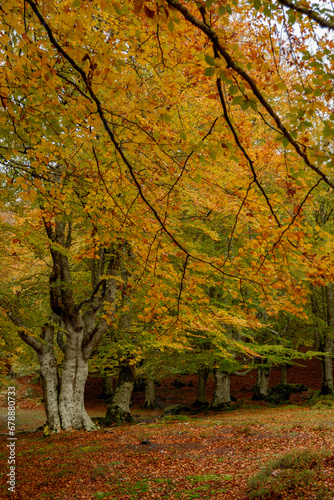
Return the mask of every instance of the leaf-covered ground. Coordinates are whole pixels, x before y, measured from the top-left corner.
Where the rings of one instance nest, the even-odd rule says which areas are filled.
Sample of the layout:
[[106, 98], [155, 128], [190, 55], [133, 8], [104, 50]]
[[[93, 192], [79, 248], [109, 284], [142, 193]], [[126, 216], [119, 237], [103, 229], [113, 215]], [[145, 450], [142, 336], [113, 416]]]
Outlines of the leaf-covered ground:
[[[334, 456], [334, 410], [301, 408], [288, 406], [276, 409], [238, 410], [194, 419], [185, 416], [175, 417], [149, 424], [142, 423], [103, 430], [91, 433], [64, 433], [46, 438], [39, 432], [18, 435], [17, 452], [17, 493], [10, 496], [16, 499], [93, 499], [98, 498], [121, 499], [213, 499], [247, 499], [247, 479], [257, 473], [261, 467], [273, 459], [294, 449], [328, 450]], [[330, 460], [324, 470], [326, 482], [334, 492], [334, 476]], [[2, 482], [2, 492], [1, 498], [5, 498], [4, 482]], [[7, 453], [2, 451], [2, 459]]]
[[[16, 385], [18, 397], [17, 420], [17, 493], [10, 496], [15, 500], [46, 499], [64, 500], [89, 499], [202, 499], [244, 500], [249, 497], [247, 481], [272, 460], [296, 449], [328, 452], [328, 457], [323, 463], [321, 474], [312, 475], [312, 492], [301, 484], [297, 492], [290, 490], [286, 495], [266, 497], [291, 500], [297, 498], [325, 500], [321, 492], [316, 496], [317, 484], [331, 492], [329, 498], [334, 498], [334, 406], [321, 405], [312, 407], [292, 405], [268, 408], [250, 402], [252, 377], [234, 379], [233, 391], [241, 402], [241, 407], [221, 412], [205, 412], [190, 416], [161, 417], [163, 409], [147, 410], [139, 408], [143, 401], [143, 392], [135, 392], [133, 412], [137, 420], [135, 424], [105, 429], [90, 433], [63, 433], [45, 438], [42, 432], [29, 432], [45, 421], [38, 384], [28, 378], [9, 382]], [[163, 382], [156, 391], [162, 406], [179, 402], [190, 404], [196, 395], [196, 378], [182, 377], [183, 388], [174, 388], [174, 378]], [[87, 408], [91, 416], [104, 416], [106, 406], [100, 398], [100, 379], [90, 379], [87, 389]], [[314, 389], [320, 380], [315, 361], [313, 374], [311, 363], [302, 377], [300, 368], [297, 377], [292, 369], [289, 381], [303, 383]], [[3, 445], [0, 455], [2, 476], [0, 498], [7, 498], [7, 449]], [[0, 432], [6, 433], [6, 412], [3, 394], [0, 412]], [[273, 372], [272, 386], [277, 382], [278, 373]], [[300, 398], [296, 403], [304, 404]], [[209, 392], [213, 389], [210, 381]]]

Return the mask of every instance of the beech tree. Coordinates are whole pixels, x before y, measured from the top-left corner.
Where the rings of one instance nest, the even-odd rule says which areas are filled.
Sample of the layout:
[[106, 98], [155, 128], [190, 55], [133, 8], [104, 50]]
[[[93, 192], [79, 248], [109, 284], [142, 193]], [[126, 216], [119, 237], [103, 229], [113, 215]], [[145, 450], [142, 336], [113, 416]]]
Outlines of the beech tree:
[[[53, 431], [83, 428], [89, 430], [96, 428], [84, 409], [84, 389], [88, 371], [88, 361], [94, 349], [108, 328], [113, 315], [117, 286], [116, 276], [120, 259], [117, 249], [101, 249], [97, 265], [95, 260], [90, 267], [91, 281], [91, 293], [80, 301], [80, 295], [75, 293], [75, 284], [70, 256], [74, 229], [72, 222], [64, 220], [64, 215], [59, 215], [53, 219], [44, 221], [51, 261], [49, 279], [49, 318], [45, 317], [39, 335], [35, 336], [36, 328], [24, 307], [25, 297], [11, 296], [2, 286], [1, 305], [7, 312], [8, 316], [18, 329], [18, 333], [22, 340], [36, 351], [39, 360], [41, 381], [48, 427]], [[59, 384], [59, 375], [54, 342], [56, 341], [63, 354], [61, 370], [61, 384]], [[39, 323], [44, 319], [40, 316]], [[100, 313], [106, 307], [104, 314]], [[32, 255], [32, 259], [37, 257]]]

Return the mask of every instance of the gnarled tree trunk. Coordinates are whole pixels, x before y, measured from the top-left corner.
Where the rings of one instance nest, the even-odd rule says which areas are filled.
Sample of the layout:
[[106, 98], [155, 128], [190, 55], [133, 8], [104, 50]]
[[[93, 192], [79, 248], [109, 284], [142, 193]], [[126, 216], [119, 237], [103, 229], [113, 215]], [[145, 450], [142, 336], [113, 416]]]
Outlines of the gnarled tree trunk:
[[[85, 385], [88, 373], [88, 361], [94, 349], [102, 338], [109, 326], [105, 316], [96, 322], [96, 314], [106, 301], [109, 305], [112, 317], [112, 307], [115, 303], [117, 287], [117, 283], [114, 278], [119, 264], [119, 254], [116, 250], [113, 254], [101, 249], [98, 267], [93, 261], [92, 274], [92, 296], [79, 304], [75, 303], [69, 260], [66, 255], [70, 248], [72, 228], [69, 222], [66, 235], [66, 224], [61, 217], [56, 217], [53, 225], [45, 222], [45, 227], [50, 243], [50, 251], [53, 263], [52, 271], [49, 278], [50, 288], [50, 303], [52, 314], [41, 330], [40, 339], [29, 334], [29, 330], [24, 323], [21, 317], [18, 304], [14, 304], [8, 311], [8, 315], [15, 325], [19, 327], [19, 334], [23, 341], [35, 350], [39, 359], [41, 380], [47, 423], [51, 432], [57, 432], [62, 429], [66, 430], [77, 429], [93, 430], [97, 428], [86, 412], [84, 404], [84, 395]], [[61, 350], [64, 354], [60, 382], [54, 350], [55, 336]], [[100, 279], [104, 275], [108, 275], [108, 279]], [[84, 314], [81, 308], [85, 308]]]

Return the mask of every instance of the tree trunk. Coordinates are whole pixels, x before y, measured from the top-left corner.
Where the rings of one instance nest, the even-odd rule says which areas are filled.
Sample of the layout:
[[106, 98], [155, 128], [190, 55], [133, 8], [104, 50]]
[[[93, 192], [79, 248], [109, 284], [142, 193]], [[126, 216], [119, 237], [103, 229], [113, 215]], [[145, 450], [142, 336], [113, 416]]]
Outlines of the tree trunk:
[[84, 405], [84, 393], [85, 385], [88, 373], [88, 359], [84, 358], [82, 349], [83, 327], [80, 330], [80, 325], [76, 323], [76, 327], [66, 327], [68, 332], [60, 383], [59, 382], [58, 368], [55, 356], [53, 343], [54, 327], [54, 323], [48, 323], [42, 328], [41, 337], [43, 342], [26, 334], [24, 330], [20, 332], [21, 338], [37, 351], [40, 364], [40, 373], [44, 404], [47, 420], [47, 424], [51, 432], [58, 432], [62, 429], [65, 430], [80, 429], [91, 430], [97, 429], [97, 427], [92, 421], [86, 412]]
[[214, 392], [212, 404], [212, 408], [219, 409], [223, 407], [227, 404], [231, 402], [230, 391], [230, 386], [231, 374], [226, 372], [221, 372], [214, 368], [213, 374], [214, 372]]
[[290, 366], [291, 365], [284, 364], [280, 366], [280, 383], [283, 384], [287, 384], [288, 382], [288, 370]]
[[145, 398], [144, 407], [149, 408], [154, 408], [156, 407], [155, 396], [155, 391], [154, 380], [152, 379], [146, 379], [145, 384]]
[[267, 398], [268, 396], [269, 383], [269, 379], [271, 368], [267, 366], [260, 366], [257, 371], [257, 381], [255, 385], [255, 391], [252, 400], [263, 400]]
[[195, 400], [194, 406], [204, 406], [208, 405], [208, 402], [206, 396], [206, 387], [207, 381], [209, 374], [209, 370], [205, 370], [198, 373], [198, 378], [197, 393], [196, 402]]
[[108, 399], [112, 398], [113, 394], [113, 375], [106, 373], [105, 375], [104, 373], [103, 380], [102, 397]]
[[43, 401], [47, 419], [46, 423], [50, 430], [54, 432], [59, 432], [61, 429], [61, 421], [59, 413], [58, 401], [59, 385], [58, 369], [53, 346], [52, 344], [50, 345], [46, 345], [42, 351], [38, 355], [40, 366], [40, 378], [43, 394]]
[[[128, 361], [121, 364], [116, 386], [112, 400], [108, 407], [105, 419], [105, 424], [110, 425], [113, 421], [118, 425], [125, 421], [131, 421], [133, 420], [130, 413], [130, 408], [131, 396], [133, 391], [135, 379], [135, 364], [131, 363], [131, 358], [129, 357]], [[122, 293], [122, 302], [123, 312], [120, 316], [118, 327], [118, 331], [121, 337], [130, 335], [131, 329], [132, 316], [131, 297], [126, 286], [128, 281], [129, 273], [124, 267], [122, 270], [122, 278], [124, 283], [124, 287]]]
[[329, 394], [334, 395], [333, 376], [333, 338], [334, 316], [334, 304], [333, 289], [333, 285], [327, 285], [326, 288], [327, 316], [327, 323], [330, 330], [325, 332], [324, 345], [324, 355], [322, 359], [322, 383], [321, 394], [325, 395]]
[[[39, 358], [41, 379], [47, 423], [51, 432], [58, 432], [62, 429], [66, 430], [79, 429], [92, 430], [97, 428], [88, 415], [84, 406], [84, 393], [88, 370], [88, 361], [96, 347], [109, 327], [105, 314], [97, 321], [97, 313], [107, 302], [109, 318], [113, 318], [117, 291], [117, 282], [115, 277], [118, 272], [120, 260], [120, 250], [111, 247], [108, 252], [104, 249], [100, 250], [99, 259], [93, 259], [92, 274], [92, 295], [80, 303], [76, 303], [72, 278], [72, 269], [67, 255], [72, 245], [72, 222], [65, 222], [64, 214], [60, 214], [53, 219], [53, 224], [43, 219], [44, 225], [50, 244], [50, 253], [53, 264], [49, 279], [49, 295], [51, 316], [41, 329], [40, 338], [31, 335], [21, 316], [18, 298], [10, 305], [0, 300], [0, 304], [6, 308], [9, 319], [18, 327], [18, 333], [22, 340], [35, 350]], [[58, 369], [54, 351], [55, 336], [59, 347], [64, 354], [61, 372], [61, 382], [59, 385]], [[101, 278], [104, 274], [109, 278]]]
[[112, 401], [108, 407], [105, 419], [105, 424], [109, 425], [114, 422], [119, 425], [125, 421], [131, 421], [133, 420], [130, 413], [130, 401], [133, 390], [135, 377], [135, 367], [126, 365], [121, 367]]
[[322, 375], [321, 394], [334, 394], [333, 377], [333, 337], [334, 315], [334, 306], [333, 289], [333, 285], [327, 285], [326, 288], [327, 316], [327, 324], [329, 327], [329, 331], [326, 331], [324, 335], [324, 355], [322, 359]]

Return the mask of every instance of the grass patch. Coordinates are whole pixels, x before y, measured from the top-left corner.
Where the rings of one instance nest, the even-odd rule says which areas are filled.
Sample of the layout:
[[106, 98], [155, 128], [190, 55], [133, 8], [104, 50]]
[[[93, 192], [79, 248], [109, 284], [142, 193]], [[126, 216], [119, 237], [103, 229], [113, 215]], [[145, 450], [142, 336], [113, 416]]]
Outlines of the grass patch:
[[97, 445], [84, 446], [79, 448], [78, 447], [75, 451], [75, 454], [87, 453], [100, 450], [104, 447], [100, 444]]
[[187, 480], [188, 480], [194, 483], [202, 482], [215, 481], [221, 480], [221, 476], [214, 474], [209, 474], [207, 475], [189, 476], [187, 476]]
[[167, 415], [161, 418], [161, 423], [160, 425], [164, 423], [184, 422], [191, 422], [195, 420], [191, 417], [187, 415]]
[[280, 457], [270, 463], [248, 481], [248, 488], [249, 499], [271, 499], [304, 498], [305, 491], [314, 494], [314, 499], [323, 500], [329, 499], [330, 490], [325, 486], [322, 474], [322, 466], [327, 454], [305, 449], [307, 450], [295, 450]]
[[96, 492], [94, 496], [94, 498], [100, 500], [100, 499], [109, 498], [111, 500], [117, 500], [116, 497], [112, 497], [113, 493]]

